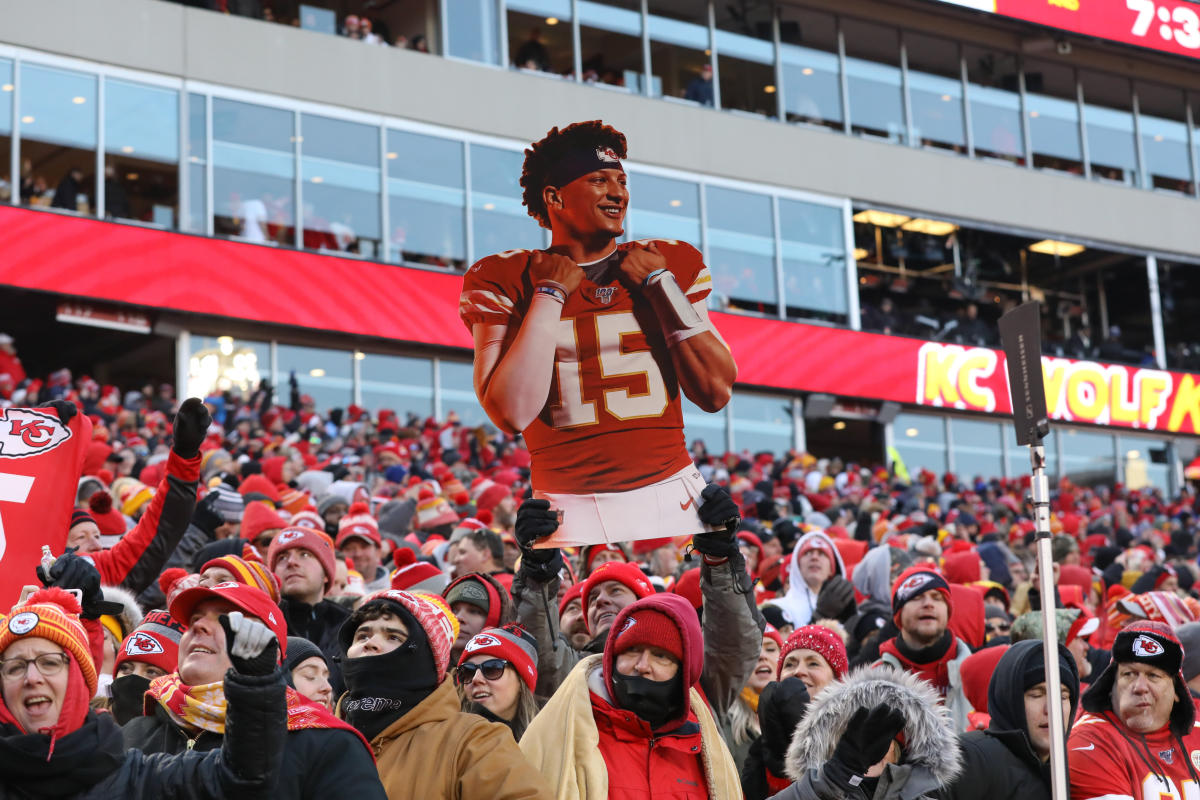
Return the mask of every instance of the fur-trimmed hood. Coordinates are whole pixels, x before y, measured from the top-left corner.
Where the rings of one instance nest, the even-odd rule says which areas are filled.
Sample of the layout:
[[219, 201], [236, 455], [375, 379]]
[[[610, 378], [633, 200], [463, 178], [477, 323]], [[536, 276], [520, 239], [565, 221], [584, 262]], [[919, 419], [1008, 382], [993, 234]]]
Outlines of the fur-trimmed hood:
[[102, 586], [103, 600], [112, 603], [119, 603], [122, 607], [121, 612], [112, 615], [122, 630], [122, 636], [118, 638], [122, 640], [141, 624], [144, 616], [135, 596], [126, 590], [113, 586]]
[[820, 692], [810, 704], [803, 719], [796, 729], [786, 756], [787, 773], [794, 780], [800, 780], [809, 769], [819, 769], [831, 756], [850, 719], [859, 707], [871, 708], [883, 702], [901, 711], [906, 719], [903, 763], [924, 765], [941, 785], [947, 785], [961, 773], [962, 766], [955, 727], [951, 716], [929, 684], [913, 675], [883, 665], [859, 668]]

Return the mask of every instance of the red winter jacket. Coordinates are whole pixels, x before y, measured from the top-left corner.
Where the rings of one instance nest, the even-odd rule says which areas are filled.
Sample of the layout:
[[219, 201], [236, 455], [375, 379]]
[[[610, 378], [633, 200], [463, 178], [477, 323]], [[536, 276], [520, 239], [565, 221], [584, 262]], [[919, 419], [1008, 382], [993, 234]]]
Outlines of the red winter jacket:
[[102, 585], [121, 587], [137, 595], [155, 581], [189, 525], [196, 501], [201, 456], [185, 460], [172, 450], [167, 461], [166, 474], [158, 484], [155, 495], [136, 526], [109, 549], [86, 554], [100, 572]]
[[615, 707], [592, 691], [591, 696], [592, 709], [599, 736], [599, 748], [608, 770], [609, 800], [641, 800], [651, 798], [658, 800], [697, 800], [708, 797], [701, 752], [701, 732], [696, 716], [691, 713], [681, 726], [669, 732], [653, 734], [648, 724], [631, 712]]

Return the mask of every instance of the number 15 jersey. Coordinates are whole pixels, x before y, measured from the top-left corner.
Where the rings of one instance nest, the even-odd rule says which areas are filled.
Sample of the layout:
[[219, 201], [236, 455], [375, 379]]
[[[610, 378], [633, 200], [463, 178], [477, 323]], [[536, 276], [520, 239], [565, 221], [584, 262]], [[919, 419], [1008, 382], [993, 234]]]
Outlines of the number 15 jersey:
[[[545, 407], [523, 433], [531, 453], [533, 487], [541, 492], [590, 493], [625, 491], [661, 481], [691, 464], [684, 440], [678, 383], [656, 314], [640, 294], [631, 294], [618, 280], [620, 260], [637, 243], [625, 243], [604, 260], [583, 267], [586, 276], [565, 303], [558, 327], [553, 375]], [[534, 294], [527, 266], [534, 250], [517, 250], [486, 257], [472, 266], [465, 276], [459, 312], [468, 329], [477, 323], [508, 325], [504, 353], [517, 332]], [[711, 290], [711, 276], [698, 251], [689, 244], [669, 240], [653, 240], [690, 303], [705, 299]]]

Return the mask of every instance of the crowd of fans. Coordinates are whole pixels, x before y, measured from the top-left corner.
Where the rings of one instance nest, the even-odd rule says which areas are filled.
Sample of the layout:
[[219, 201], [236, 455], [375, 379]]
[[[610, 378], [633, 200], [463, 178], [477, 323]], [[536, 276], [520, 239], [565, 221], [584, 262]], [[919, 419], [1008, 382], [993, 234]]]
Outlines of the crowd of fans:
[[[178, 403], [169, 384], [128, 392], [62, 371], [30, 381], [8, 343], [0, 339], [0, 397], [6, 405], [48, 405], [63, 419], [88, 414], [94, 429], [63, 551], [26, 576], [31, 585], [0, 624], [0, 797], [317, 797], [338, 791], [357, 798], [648, 797], [671, 785], [670, 797], [768, 798], [1049, 797], [1049, 735], [1029, 481], [920, 473], [907, 483], [885, 469], [793, 452], [711, 454], [697, 442], [692, 452], [705, 481], [701, 518], [741, 522], [690, 538], [603, 543], [568, 551], [533, 547], [560, 524], [555, 510], [529, 496], [529, 454], [520, 440], [460, 423], [355, 407], [320, 411], [294, 387], [278, 398], [270, 386]], [[1168, 797], [1194, 778], [1194, 687], [1200, 687], [1200, 627], [1194, 494], [1077, 486], [1065, 477], [1055, 486], [1052, 518], [1060, 659], [1073, 797], [1142, 796], [1143, 778]], [[6, 532], [57, 541], [43, 531]]]

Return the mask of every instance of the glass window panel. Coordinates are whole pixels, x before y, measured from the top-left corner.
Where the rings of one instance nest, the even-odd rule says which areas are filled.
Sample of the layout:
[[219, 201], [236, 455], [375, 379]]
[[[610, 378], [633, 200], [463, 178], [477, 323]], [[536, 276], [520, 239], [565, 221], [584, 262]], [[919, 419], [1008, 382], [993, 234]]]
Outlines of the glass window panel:
[[294, 242], [295, 137], [293, 112], [219, 98], [212, 98], [213, 210], [214, 229], [217, 234], [235, 236], [251, 242], [290, 244]]
[[905, 47], [907, 56], [909, 92], [915, 138], [924, 146], [948, 149], [963, 153], [965, 149], [961, 70], [958, 43], [917, 34], [905, 33]]
[[605, 5], [587, 0], [578, 0], [578, 11], [580, 18], [580, 41], [583, 81], [590, 83], [624, 88], [632, 92], [642, 93], [644, 69], [641, 35], [641, 16], [634, 6], [623, 8]]
[[709, 186], [706, 190], [708, 229], [708, 249], [715, 290], [724, 304], [735, 309], [772, 314], [778, 313], [771, 200], [769, 196]]
[[701, 240], [699, 213], [699, 187], [694, 183], [644, 174], [633, 173], [629, 178], [630, 208], [627, 219], [629, 239], [662, 238], [687, 242], [699, 248]]
[[21, 67], [21, 90], [20, 95], [22, 138], [86, 148], [95, 148], [97, 139], [96, 76], [66, 70], [24, 63]]
[[455, 411], [464, 426], [471, 427], [482, 425], [490, 425], [490, 421], [479, 404], [473, 387], [473, 366], [471, 362], [438, 360], [441, 415], [443, 419], [451, 411]]
[[465, 226], [464, 145], [460, 142], [412, 133], [389, 130], [387, 139], [390, 257], [391, 261], [462, 268], [466, 258]]
[[681, 393], [680, 397], [683, 417], [685, 442], [690, 450], [696, 441], [703, 442], [708, 453], [719, 454], [726, 452], [726, 410], [710, 414], [697, 407]]
[[513, 249], [537, 249], [544, 246], [545, 238], [537, 221], [530, 217], [521, 202], [522, 192], [519, 181], [523, 160], [522, 153], [478, 145], [471, 145], [471, 200], [474, 247], [473, 259], [477, 260], [487, 255]]
[[855, 133], [901, 143], [906, 142], [906, 128], [902, 102], [899, 39], [897, 29], [849, 19], [842, 21], [847, 54], [846, 65], [851, 127]]
[[953, 445], [954, 469], [961, 480], [970, 484], [976, 476], [986, 480], [1003, 477], [1002, 431], [1000, 425], [996, 423], [951, 418], [950, 422]]
[[290, 374], [294, 372], [301, 393], [312, 396], [318, 412], [325, 416], [331, 408], [344, 408], [353, 401], [353, 380], [352, 353], [344, 351], [279, 344], [276, 348], [277, 372], [275, 379], [275, 386], [287, 386]]
[[94, 214], [97, 128], [97, 81], [96, 76], [50, 67], [24, 63], [20, 67], [21, 177], [21, 202], [87, 214]]
[[1166, 493], [1170, 491], [1170, 450], [1166, 441], [1134, 436], [1120, 435], [1117, 441], [1122, 462], [1123, 482], [1127, 489], [1134, 490], [1157, 488]]
[[0, 203], [12, 202], [14, 198], [14, 181], [11, 173], [11, 138], [14, 90], [13, 65], [10, 60], [0, 58]]
[[[1027, 446], [1017, 445], [1015, 431], [1011, 425], [1003, 424], [1002, 430], [1007, 442], [1007, 477], [1011, 479], [1030, 474], [1031, 468], [1029, 450]], [[1050, 433], [1044, 440], [1047, 476], [1051, 480], [1057, 480], [1059, 476], [1059, 465], [1057, 451], [1056, 438], [1059, 434], [1052, 428]]]
[[782, 6], [780, 13], [781, 57], [784, 87], [784, 110], [788, 121], [820, 125], [839, 130], [843, 128], [843, 120], [836, 23], [834, 15]]
[[105, 84], [105, 213], [108, 218], [131, 219], [170, 228], [175, 228], [178, 208], [179, 94], [173, 90], [143, 85], [109, 78]]
[[456, 57], [493, 64], [498, 62], [497, 44], [498, 36], [496, 5], [495, 0], [445, 0], [447, 17], [445, 21], [447, 28], [449, 55]]
[[765, 395], [735, 392], [731, 400], [734, 446], [734, 451], [755, 453], [765, 451], [779, 454], [787, 452], [793, 445], [793, 426], [791, 397], [777, 395]]
[[963, 52], [967, 67], [970, 110], [973, 144], [976, 157], [1023, 164], [1025, 156], [1023, 127], [1021, 117], [1019, 87], [1019, 71], [1015, 54], [966, 45]]
[[786, 307], [788, 317], [817, 318], [840, 323], [846, 323], [848, 311], [844, 217], [842, 208], [780, 198], [778, 202]]
[[947, 446], [943, 418], [929, 415], [901, 413], [893, 420], [895, 446], [910, 476], [915, 477], [920, 468], [929, 469], [939, 476], [948, 470], [947, 457]]
[[249, 341], [226, 336], [220, 337], [210, 337], [191, 335], [190, 340], [187, 392], [188, 396], [203, 398], [215, 393], [229, 391], [248, 400], [263, 378], [270, 379], [270, 343]]
[[188, 116], [187, 157], [189, 205], [188, 219], [183, 220], [183, 230], [195, 233], [206, 233], [207, 207], [206, 168], [207, 151], [206, 98], [198, 94], [188, 94]]
[[410, 412], [424, 418], [433, 415], [433, 362], [427, 359], [363, 353], [359, 359], [359, 370], [361, 405], [375, 415], [381, 408], [395, 410], [401, 420]]
[[1033, 151], [1034, 166], [1081, 175], [1083, 174], [1076, 86], [1073, 68], [1031, 59], [1025, 63], [1024, 72], [1030, 135]]
[[1071, 479], [1076, 484], [1087, 486], [1099, 484], [1112, 484], [1116, 479], [1115, 464], [1114, 436], [1108, 434], [1087, 432], [1074, 428], [1061, 428], [1058, 432], [1061, 438], [1062, 460], [1062, 474]]
[[685, 99], [704, 105], [714, 105], [714, 89], [711, 69], [705, 69], [706, 64], [712, 66], [706, 8], [701, 4], [696, 4], [687, 10], [669, 0], [651, 0], [649, 4], [648, 33], [651, 40], [651, 62], [652, 74], [650, 95]]
[[1185, 97], [1180, 89], [1156, 84], [1136, 83], [1135, 88], [1138, 100], [1140, 137], [1143, 156], [1145, 160], [1142, 187], [1192, 194], [1194, 187], [1189, 160]]
[[1167, 366], [1172, 369], [1200, 373], [1200, 332], [1195, 321], [1200, 319], [1200, 265], [1168, 261], [1160, 258], [1158, 262], [1159, 282]]
[[304, 221], [304, 248], [348, 252], [376, 258], [380, 252], [380, 208], [379, 129], [374, 126], [305, 114], [301, 118]]
[[1110, 75], [1081, 71], [1080, 76], [1085, 104], [1084, 115], [1092, 179], [1132, 186], [1138, 185], [1136, 147], [1134, 139], [1131, 88], [1129, 80]]
[[715, 37], [720, 85], [721, 107], [775, 118], [778, 105], [776, 94], [775, 56], [772, 8], [770, 4], [743, 4], [739, 6], [717, 3], [715, 7]]
[[[510, 65], [519, 69], [567, 77], [574, 77], [574, 63], [569, 4], [557, 3], [552, 5], [564, 6], [552, 14], [538, 13], [523, 13], [517, 9], [519, 5], [508, 3], [507, 25]], [[528, 2], [527, 6], [536, 5]]]

